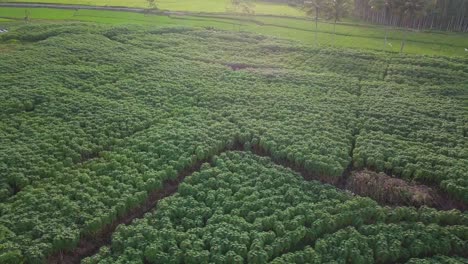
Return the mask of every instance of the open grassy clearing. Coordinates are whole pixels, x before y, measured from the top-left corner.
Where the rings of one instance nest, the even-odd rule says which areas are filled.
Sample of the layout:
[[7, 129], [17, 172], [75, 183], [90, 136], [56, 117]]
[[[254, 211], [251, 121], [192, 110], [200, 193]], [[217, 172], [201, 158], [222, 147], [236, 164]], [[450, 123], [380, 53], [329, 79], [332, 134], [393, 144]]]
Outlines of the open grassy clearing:
[[[463, 204], [468, 203], [468, 155], [466, 103], [467, 98], [468, 59], [461, 57], [433, 57], [329, 47], [316, 48], [293, 41], [249, 33], [198, 28], [157, 26], [144, 20], [141, 25], [110, 25], [99, 23], [61, 23], [59, 19], [54, 23], [8, 24], [10, 31], [0, 36], [0, 64], [0, 169], [0, 258], [5, 261], [46, 262], [50, 256], [60, 256], [63, 251], [72, 252], [86, 238], [92, 239], [148, 201], [154, 192], [163, 191], [166, 181], [174, 181], [204, 161], [212, 161], [181, 186], [179, 194], [161, 202], [154, 213], [128, 227], [117, 228], [110, 249], [105, 247], [88, 263], [102, 259], [108, 263], [190, 261], [201, 263], [211, 261], [299, 263], [304, 258], [319, 262], [352, 259], [359, 263], [386, 263], [413, 261], [427, 257], [467, 261], [467, 212], [407, 207], [381, 207], [373, 199], [357, 197], [317, 182], [305, 182], [293, 172], [247, 152], [260, 150], [278, 164], [288, 164], [325, 182], [340, 186], [354, 170], [367, 169], [436, 189]], [[242, 144], [243, 153], [219, 154]], [[139, 16], [143, 19], [174, 19], [169, 17]]]
[[[195, 0], [197, 1], [189, 0], [162, 0], [157, 2], [158, 8], [162, 10], [181, 11], [218, 13], [233, 12], [232, 7], [229, 0]], [[137, 7], [141, 7], [145, 8], [149, 6], [146, 0], [99, 0], [95, 1], [83, 0], [23, 0], [18, 1], [12, 0], [0, 0], [0, 4], [2, 2], [45, 3], [81, 5], [102, 6], [114, 6]], [[255, 10], [256, 14], [284, 15], [285, 16], [304, 16], [303, 12], [295, 8], [282, 4], [274, 4], [259, 2], [255, 4]]]
[[[190, 26], [201, 27], [213, 27], [224, 30], [252, 32], [287, 39], [296, 40], [308, 45], [314, 45], [313, 22], [304, 20], [289, 18], [246, 17], [240, 16], [206, 16], [202, 17], [196, 16], [163, 16], [145, 15], [136, 13], [105, 11], [81, 10], [77, 11], [37, 8], [39, 9], [28, 9], [33, 20], [50, 20], [55, 21], [60, 20], [83, 21], [116, 24], [172, 25]], [[318, 37], [319, 44], [328, 46], [360, 48], [379, 50], [384, 50], [383, 43], [384, 30], [378, 27], [343, 24], [336, 25], [337, 35], [333, 36], [333, 25], [329, 23], [320, 23]], [[468, 56], [465, 50], [468, 45], [467, 34], [443, 33], [433, 33], [411, 32], [408, 38], [408, 42], [405, 48], [406, 53], [430, 55], [463, 56]], [[399, 51], [400, 40], [403, 32], [396, 30], [391, 30], [389, 36], [390, 45], [386, 46], [385, 50], [395, 52]], [[25, 12], [23, 8], [0, 8], [0, 17], [22, 19]]]

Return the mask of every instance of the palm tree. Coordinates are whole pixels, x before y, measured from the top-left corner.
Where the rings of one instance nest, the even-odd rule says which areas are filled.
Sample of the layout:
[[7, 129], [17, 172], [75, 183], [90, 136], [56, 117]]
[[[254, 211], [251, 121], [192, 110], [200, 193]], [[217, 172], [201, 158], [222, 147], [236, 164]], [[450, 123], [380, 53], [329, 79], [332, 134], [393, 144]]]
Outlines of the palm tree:
[[370, 0], [369, 3], [372, 9], [377, 10], [381, 12], [383, 12], [383, 17], [385, 33], [384, 44], [384, 49], [386, 49], [387, 45], [388, 30], [387, 23], [387, 18], [388, 14], [392, 11], [391, 8], [393, 7], [392, 3], [394, 3], [390, 0]]
[[318, 39], [317, 35], [318, 29], [318, 19], [320, 11], [325, 10], [328, 4], [328, 0], [308, 0], [303, 3], [303, 9], [305, 10], [306, 14], [310, 16], [315, 15], [315, 46], [318, 46]]

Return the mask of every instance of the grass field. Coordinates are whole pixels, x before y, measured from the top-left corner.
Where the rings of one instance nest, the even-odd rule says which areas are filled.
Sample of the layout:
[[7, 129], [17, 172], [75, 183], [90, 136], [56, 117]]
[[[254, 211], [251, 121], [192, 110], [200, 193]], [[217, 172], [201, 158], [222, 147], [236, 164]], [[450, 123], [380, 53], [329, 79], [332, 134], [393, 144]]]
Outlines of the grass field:
[[[42, 20], [61, 21], [65, 20], [95, 22], [111, 24], [127, 24], [164, 25], [176, 25], [200, 27], [213, 27], [224, 30], [253, 32], [271, 36], [299, 41], [308, 45], [314, 44], [313, 23], [302, 19], [284, 18], [224, 16], [208, 16], [204, 17], [192, 16], [146, 16], [142, 14], [123, 12], [83, 10], [77, 11], [40, 8], [42, 9], [29, 9], [31, 20]], [[347, 47], [380, 50], [384, 49], [383, 44], [384, 29], [380, 27], [355, 25], [343, 23], [336, 26], [337, 35], [333, 36], [333, 25], [329, 23], [319, 23], [318, 41], [320, 45], [334, 45], [338, 47]], [[468, 52], [465, 52], [465, 47], [468, 47], [467, 34], [444, 33], [440, 32], [433, 33], [411, 32], [408, 36], [408, 42], [405, 48], [405, 52], [414, 54], [460, 56], [467, 56]], [[402, 31], [392, 29], [389, 34], [389, 44], [384, 50], [398, 52], [400, 47], [400, 40], [402, 36]], [[0, 8], [0, 18], [23, 19], [25, 12], [25, 8]]]
[[[201, 12], [221, 13], [226, 12], [232, 12], [232, 6], [229, 0], [199, 0], [195, 1], [191, 0], [162, 0], [157, 2], [157, 7], [162, 10], [180, 11]], [[68, 4], [83, 5], [106, 6], [144, 7], [142, 8], [149, 6], [145, 0], [99, 0], [95, 1], [79, 0], [22, 0], [18, 1], [12, 0], [0, 0], [0, 2], [20, 2], [43, 3]], [[304, 16], [303, 12], [287, 5], [277, 4], [272, 4], [259, 2], [255, 4], [255, 13], [260, 14], [282, 15], [287, 16]]]

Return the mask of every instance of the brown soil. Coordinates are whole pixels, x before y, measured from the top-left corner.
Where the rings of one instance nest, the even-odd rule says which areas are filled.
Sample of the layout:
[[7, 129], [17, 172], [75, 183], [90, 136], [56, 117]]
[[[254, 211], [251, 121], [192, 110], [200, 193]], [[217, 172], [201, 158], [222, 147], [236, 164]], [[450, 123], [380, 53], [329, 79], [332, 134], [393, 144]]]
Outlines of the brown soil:
[[345, 188], [359, 195], [369, 197], [382, 204], [401, 206], [403, 205], [419, 207], [424, 205], [442, 210], [458, 209], [465, 211], [467, 206], [464, 204], [449, 197], [437, 187], [431, 187], [415, 183], [411, 183], [401, 179], [395, 178], [383, 173], [378, 173], [367, 170], [361, 170], [357, 171], [353, 171], [347, 181]]
[[252, 66], [246, 64], [238, 63], [226, 63], [225, 65], [229, 67], [233, 70], [235, 71], [240, 70], [247, 68], [252, 67]]
[[[265, 73], [274, 73], [280, 71], [280, 69], [275, 65], [254, 65], [239, 63], [220, 63], [230, 68], [234, 71], [243, 70], [245, 70], [253, 72], [259, 72], [261, 71]], [[219, 62], [212, 61], [209, 63], [217, 63]]]
[[[316, 180], [324, 183], [333, 185], [338, 188], [350, 191], [358, 195], [370, 197], [375, 200], [380, 204], [394, 206], [404, 206], [409, 205], [416, 206], [420, 206], [424, 205], [443, 210], [455, 209], [466, 210], [467, 205], [449, 198], [446, 194], [435, 188], [409, 183], [403, 180], [394, 178], [387, 175], [366, 170], [354, 171], [350, 165], [345, 171], [341, 177], [333, 177], [311, 173], [291, 162], [286, 160], [276, 160], [272, 159], [275, 163], [291, 169], [302, 175], [305, 180]], [[175, 180], [166, 181], [161, 189], [155, 190], [150, 193], [145, 203], [135, 208], [104, 228], [95, 235], [82, 237], [77, 247], [71, 251], [56, 253], [48, 258], [48, 263], [80, 263], [81, 260], [98, 252], [101, 247], [111, 243], [111, 236], [119, 224], [129, 224], [135, 219], [141, 218], [148, 212], [155, 208], [159, 200], [174, 194], [177, 190], [180, 183], [189, 175], [200, 170], [202, 164], [211, 160], [210, 157], [181, 172]], [[272, 156], [268, 152], [258, 146], [254, 146], [251, 150], [254, 154], [261, 156]], [[224, 149], [220, 153], [230, 150], [244, 150], [243, 145], [237, 141], [232, 147]]]
[[[436, 186], [430, 186], [414, 183], [410, 183], [404, 180], [390, 176], [384, 173], [378, 173], [368, 170], [357, 170], [352, 167], [352, 163], [346, 168], [341, 177], [334, 177], [312, 173], [297, 165], [287, 160], [276, 160], [272, 159], [275, 163], [291, 169], [300, 174], [306, 180], [314, 180], [335, 186], [337, 188], [351, 192], [357, 195], [371, 198], [376, 201], [381, 205], [394, 206], [413, 206], [417, 207], [426, 206], [435, 208], [439, 210], [448, 210], [457, 209], [461, 211], [466, 211], [468, 206], [462, 202], [455, 200]], [[271, 157], [271, 154], [258, 146], [254, 146], [251, 151], [258, 156], [267, 156]]]

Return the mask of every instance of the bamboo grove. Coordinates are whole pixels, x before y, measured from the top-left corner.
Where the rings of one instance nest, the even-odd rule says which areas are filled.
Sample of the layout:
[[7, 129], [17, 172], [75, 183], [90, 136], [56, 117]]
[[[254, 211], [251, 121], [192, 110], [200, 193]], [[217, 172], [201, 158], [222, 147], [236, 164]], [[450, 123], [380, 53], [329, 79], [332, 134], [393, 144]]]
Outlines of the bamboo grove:
[[[68, 23], [28, 25], [14, 28], [0, 36], [0, 239], [0, 263], [44, 263], [50, 255], [75, 249], [81, 237], [93, 235], [146, 200], [150, 192], [161, 189], [165, 181], [176, 178], [183, 171], [202, 161], [210, 161], [182, 183], [177, 194], [161, 201], [154, 212], [128, 226], [118, 228], [109, 247], [103, 247], [97, 255], [84, 259], [85, 263], [264, 263], [321, 263], [334, 260], [367, 263], [446, 261], [467, 261], [467, 214], [456, 210], [440, 211], [423, 207], [382, 207], [369, 198], [358, 197], [315, 181], [306, 182], [295, 173], [272, 162], [286, 162], [333, 183], [339, 181], [347, 169], [365, 168], [437, 188], [458, 201], [468, 203], [468, 155], [466, 103], [466, 81], [468, 77], [468, 60], [464, 58], [413, 56], [347, 49], [313, 48], [287, 41], [254, 34], [174, 27], [112, 26]], [[241, 143], [245, 150], [262, 148], [271, 158], [261, 158], [247, 151], [229, 151]]]

